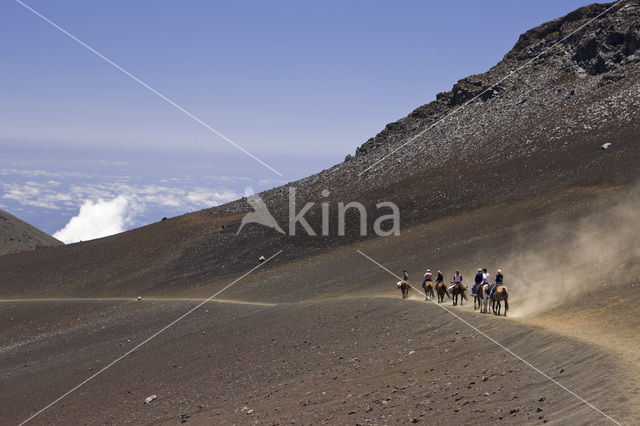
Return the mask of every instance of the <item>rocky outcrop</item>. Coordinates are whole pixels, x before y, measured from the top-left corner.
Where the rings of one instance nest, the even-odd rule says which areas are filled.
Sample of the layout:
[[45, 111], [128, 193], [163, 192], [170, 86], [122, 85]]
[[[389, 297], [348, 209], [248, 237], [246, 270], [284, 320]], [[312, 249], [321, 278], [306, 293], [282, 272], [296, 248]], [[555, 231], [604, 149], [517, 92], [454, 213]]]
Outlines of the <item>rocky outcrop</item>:
[[[396, 139], [398, 134], [417, 125], [436, 121], [456, 108], [477, 97], [480, 101], [485, 102], [499, 95], [505, 90], [503, 84], [493, 86], [512, 70], [516, 69], [540, 55], [537, 61], [559, 70], [557, 79], [574, 76], [578, 77], [603, 75], [599, 86], [604, 86], [624, 78], [624, 73], [619, 70], [626, 64], [640, 62], [636, 53], [640, 47], [640, 3], [636, 0], [617, 4], [596, 4], [581, 8], [561, 18], [545, 23], [522, 34], [512, 50], [505, 55], [503, 61], [486, 73], [472, 76], [459, 80], [450, 91], [437, 94], [436, 100], [413, 111], [405, 118], [387, 125], [385, 129], [356, 149], [355, 156], [349, 159], [375, 152], [383, 151], [386, 144]], [[511, 85], [510, 90], [528, 89]], [[595, 18], [594, 22], [582, 28], [585, 24]]]

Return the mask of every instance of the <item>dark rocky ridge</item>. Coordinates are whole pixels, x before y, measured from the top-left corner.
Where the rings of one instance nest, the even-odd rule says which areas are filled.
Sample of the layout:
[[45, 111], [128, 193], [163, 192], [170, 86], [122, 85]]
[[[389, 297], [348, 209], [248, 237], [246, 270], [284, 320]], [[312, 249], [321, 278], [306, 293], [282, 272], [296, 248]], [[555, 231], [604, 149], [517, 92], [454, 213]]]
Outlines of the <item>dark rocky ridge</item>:
[[10, 214], [0, 210], [0, 256], [7, 254], [34, 250], [43, 247], [52, 247], [64, 245], [63, 243], [34, 227]]
[[[420, 125], [431, 124], [420, 122], [424, 120], [434, 122], [459, 106], [479, 95], [479, 100], [485, 102], [504, 91], [504, 86], [494, 84], [538, 55], [544, 55], [538, 61], [551, 65], [564, 71], [567, 76], [583, 77], [585, 75], [596, 75], [611, 72], [614, 76], [616, 71], [628, 64], [640, 62], [640, 58], [635, 54], [640, 47], [640, 18], [637, 1], [627, 1], [625, 5], [615, 6], [613, 10], [588, 27], [570, 35], [588, 21], [603, 13], [614, 4], [596, 4], [579, 9], [563, 17], [539, 26], [522, 34], [512, 50], [506, 54], [502, 61], [486, 73], [463, 78], [454, 85], [451, 91], [439, 93], [434, 101], [418, 108], [412, 112], [407, 117], [387, 125], [384, 130], [357, 149], [355, 155], [365, 155], [393, 140], [397, 134]], [[557, 43], [552, 51], [546, 51]], [[519, 89], [511, 85], [510, 90]]]

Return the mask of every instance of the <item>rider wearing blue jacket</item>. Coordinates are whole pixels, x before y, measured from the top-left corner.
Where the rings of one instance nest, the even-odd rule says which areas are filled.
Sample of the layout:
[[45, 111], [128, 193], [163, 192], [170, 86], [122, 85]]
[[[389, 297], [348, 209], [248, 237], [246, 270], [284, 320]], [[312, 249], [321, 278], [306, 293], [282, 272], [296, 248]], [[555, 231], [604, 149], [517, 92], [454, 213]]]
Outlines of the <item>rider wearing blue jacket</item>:
[[471, 290], [472, 295], [475, 295], [476, 293], [476, 287], [480, 284], [481, 284], [483, 280], [483, 276], [482, 269], [478, 269], [476, 274], [475, 276], [474, 283]]

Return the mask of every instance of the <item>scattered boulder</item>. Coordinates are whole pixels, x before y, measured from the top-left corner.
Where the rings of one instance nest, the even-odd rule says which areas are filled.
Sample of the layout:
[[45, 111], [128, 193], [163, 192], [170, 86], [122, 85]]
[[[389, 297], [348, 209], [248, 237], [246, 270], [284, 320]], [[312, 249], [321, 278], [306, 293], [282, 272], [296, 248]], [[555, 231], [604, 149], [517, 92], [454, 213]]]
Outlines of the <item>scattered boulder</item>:
[[606, 143], [601, 146], [601, 150], [606, 150], [610, 148], [612, 144], [610, 143]]
[[157, 399], [157, 395], [152, 395], [150, 396], [145, 399], [145, 404], [149, 404], [150, 403], [156, 399]]

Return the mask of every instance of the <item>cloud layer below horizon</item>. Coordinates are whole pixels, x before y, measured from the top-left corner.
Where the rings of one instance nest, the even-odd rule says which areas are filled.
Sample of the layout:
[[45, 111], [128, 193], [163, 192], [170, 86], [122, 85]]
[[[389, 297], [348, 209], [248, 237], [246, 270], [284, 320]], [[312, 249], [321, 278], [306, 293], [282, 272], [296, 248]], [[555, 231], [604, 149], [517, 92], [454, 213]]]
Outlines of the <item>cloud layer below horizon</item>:
[[263, 188], [280, 182], [266, 182], [245, 177], [217, 176], [195, 176], [183, 175], [178, 177], [156, 178], [152, 176], [133, 176], [129, 174], [113, 175], [87, 172], [83, 173], [31, 168], [0, 168], [0, 200], [2, 208], [63, 241], [69, 243], [103, 237], [157, 221], [164, 217], [169, 217], [219, 205], [242, 197], [242, 188], [248, 184]]

